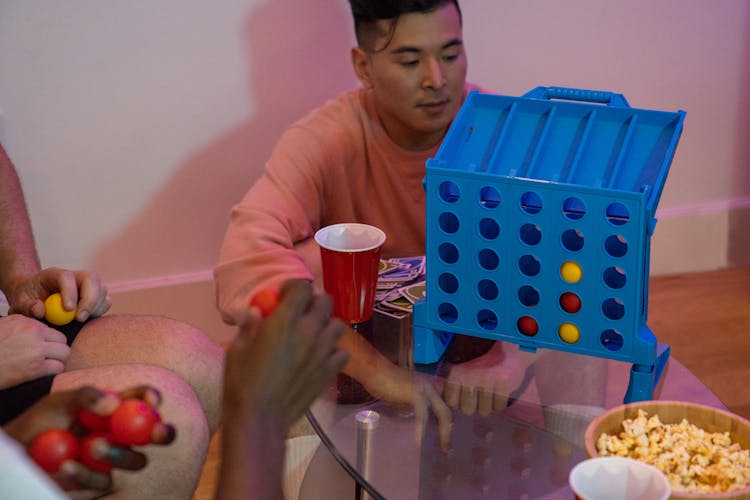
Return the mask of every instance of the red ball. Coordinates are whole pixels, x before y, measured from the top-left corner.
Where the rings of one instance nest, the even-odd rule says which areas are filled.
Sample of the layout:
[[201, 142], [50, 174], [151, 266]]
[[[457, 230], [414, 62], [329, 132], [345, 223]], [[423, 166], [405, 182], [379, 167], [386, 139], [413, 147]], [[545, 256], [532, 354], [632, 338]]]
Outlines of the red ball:
[[79, 447], [78, 439], [68, 430], [57, 428], [44, 431], [35, 437], [30, 447], [29, 454], [38, 465], [48, 473], [53, 474], [57, 472], [64, 461], [77, 458]]
[[257, 307], [260, 311], [263, 318], [268, 317], [273, 312], [280, 302], [279, 294], [276, 289], [268, 288], [259, 291], [253, 296], [249, 304], [252, 307]]
[[582, 303], [580, 297], [574, 293], [570, 292], [565, 292], [560, 296], [559, 303], [563, 310], [569, 313], [577, 313], [581, 309]]
[[77, 420], [88, 430], [94, 432], [101, 432], [108, 431], [109, 427], [110, 417], [109, 415], [101, 415], [82, 407], [77, 414]]
[[150, 444], [152, 440], [151, 436], [153, 427], [157, 422], [161, 421], [160, 415], [143, 401], [139, 399], [128, 399], [123, 401], [111, 415], [110, 422], [111, 441], [116, 444], [124, 445], [128, 446], [133, 445], [143, 445]]
[[535, 336], [538, 332], [538, 325], [537, 321], [533, 318], [529, 316], [524, 316], [518, 319], [517, 326], [520, 332], [528, 336]]
[[[100, 415], [86, 408], [81, 408], [77, 414], [77, 420], [88, 430], [94, 432], [105, 432], [109, 430], [110, 415]], [[117, 396], [117, 392], [109, 388], [100, 389], [105, 393]]]
[[88, 468], [93, 471], [103, 473], [109, 473], [114, 466], [105, 460], [99, 459], [94, 457], [91, 452], [92, 445], [94, 440], [99, 438], [108, 439], [107, 433], [103, 432], [95, 432], [85, 437], [80, 444], [79, 457], [79, 461]]

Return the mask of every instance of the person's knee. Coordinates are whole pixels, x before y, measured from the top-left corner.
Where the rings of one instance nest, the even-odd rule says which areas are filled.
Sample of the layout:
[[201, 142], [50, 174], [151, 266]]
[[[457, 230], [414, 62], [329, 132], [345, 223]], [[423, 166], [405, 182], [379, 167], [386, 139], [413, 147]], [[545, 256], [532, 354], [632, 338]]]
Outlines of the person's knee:
[[161, 394], [161, 404], [158, 410], [163, 420], [174, 425], [177, 433], [174, 442], [166, 446], [149, 445], [139, 449], [148, 456], [148, 466], [137, 474], [127, 473], [115, 473], [115, 498], [157, 498], [161, 492], [170, 498], [189, 498], [198, 483], [210, 440], [210, 429], [198, 398], [190, 385], [171, 370], [152, 365], [135, 364], [105, 366], [71, 371], [58, 375], [53, 382], [52, 391], [68, 390], [89, 384], [118, 391], [144, 384], [154, 386]]
[[223, 371], [223, 358], [224, 352], [220, 345], [198, 329], [185, 323], [165, 317], [149, 316], [108, 315], [92, 321], [84, 327], [72, 347], [72, 352], [67, 364], [68, 369], [88, 368], [107, 364], [128, 363], [149, 363], [171, 369], [184, 376], [188, 372], [200, 371], [203, 378], [212, 373], [219, 374]]
[[72, 347], [71, 355], [66, 365], [66, 370], [72, 370], [127, 363], [153, 364], [171, 370], [188, 382], [198, 396], [212, 430], [218, 426], [221, 397], [224, 351], [221, 346], [195, 327], [167, 317], [136, 315], [107, 315], [91, 321], [81, 331]]

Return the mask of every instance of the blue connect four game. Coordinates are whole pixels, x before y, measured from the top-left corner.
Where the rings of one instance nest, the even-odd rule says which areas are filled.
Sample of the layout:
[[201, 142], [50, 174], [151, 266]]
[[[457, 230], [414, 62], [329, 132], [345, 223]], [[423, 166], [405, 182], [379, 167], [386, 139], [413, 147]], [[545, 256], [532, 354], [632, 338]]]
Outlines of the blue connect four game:
[[650, 239], [656, 224], [655, 213], [682, 130], [685, 113], [632, 108], [620, 93], [540, 86], [519, 98], [471, 91], [435, 157], [427, 161], [425, 178], [427, 227], [426, 250], [427, 271], [426, 298], [415, 305], [413, 320], [415, 363], [426, 364], [437, 362], [454, 333], [505, 341], [530, 351], [547, 348], [633, 363], [625, 403], [650, 399], [669, 356], [669, 345], [659, 344], [647, 324]]

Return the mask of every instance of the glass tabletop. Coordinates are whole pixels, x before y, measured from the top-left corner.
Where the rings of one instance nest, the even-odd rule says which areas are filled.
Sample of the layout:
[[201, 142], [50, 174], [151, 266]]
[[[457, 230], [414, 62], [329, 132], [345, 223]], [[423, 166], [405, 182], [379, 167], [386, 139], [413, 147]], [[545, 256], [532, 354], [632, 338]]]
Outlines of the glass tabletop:
[[[492, 498], [573, 498], [567, 484], [568, 473], [574, 465], [585, 458], [583, 435], [589, 422], [604, 410], [621, 404], [627, 389], [631, 365], [606, 359], [540, 349], [535, 353], [523, 353], [514, 344], [503, 345], [506, 360], [516, 356], [524, 357], [527, 366], [521, 383], [504, 395], [509, 401], [507, 408], [485, 416], [454, 411], [449, 452], [440, 448], [436, 418], [431, 415], [421, 444], [416, 441], [414, 416], [410, 408], [373, 399], [355, 381], [343, 376], [313, 404], [308, 413], [308, 418], [326, 447], [366, 496], [373, 498], [405, 499]], [[361, 332], [391, 361], [424, 377], [443, 381], [454, 366], [475, 358], [487, 350], [493, 342], [456, 335], [441, 360], [433, 365], [413, 365], [410, 315], [400, 320], [376, 314]], [[718, 398], [676, 360], [670, 359], [655, 392], [655, 398], [688, 401], [724, 408]]]

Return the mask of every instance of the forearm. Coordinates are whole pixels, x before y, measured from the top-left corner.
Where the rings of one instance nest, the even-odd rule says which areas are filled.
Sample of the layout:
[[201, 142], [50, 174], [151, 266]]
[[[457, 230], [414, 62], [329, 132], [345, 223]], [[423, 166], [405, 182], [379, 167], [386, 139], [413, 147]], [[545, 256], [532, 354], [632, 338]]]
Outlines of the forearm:
[[10, 159], [0, 144], [0, 289], [8, 296], [16, 284], [37, 273], [40, 269], [40, 265], [36, 250], [30, 222], [24, 198], [19, 179]]
[[390, 400], [396, 399], [400, 400], [407, 396], [403, 393], [396, 396], [391, 391], [390, 384], [402, 377], [401, 370], [382, 354], [362, 335], [351, 328], [347, 327], [338, 342], [338, 347], [350, 353], [349, 359], [342, 372], [355, 379], [364, 385], [373, 396], [382, 397], [388, 393]]
[[226, 415], [222, 427], [222, 464], [215, 499], [227, 500], [259, 498], [268, 499], [279, 499], [283, 498], [282, 485], [286, 434], [269, 419], [259, 414], [247, 417]]

